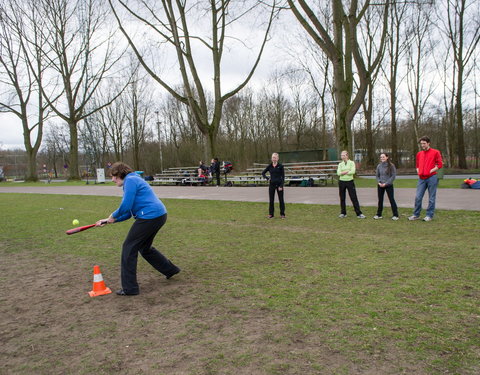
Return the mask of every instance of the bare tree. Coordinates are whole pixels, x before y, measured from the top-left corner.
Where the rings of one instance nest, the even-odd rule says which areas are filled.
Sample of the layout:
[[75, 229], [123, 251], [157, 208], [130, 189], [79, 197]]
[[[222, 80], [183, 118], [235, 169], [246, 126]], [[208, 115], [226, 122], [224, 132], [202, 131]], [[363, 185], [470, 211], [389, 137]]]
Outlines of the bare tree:
[[439, 18], [443, 29], [447, 36], [451, 48], [453, 52], [453, 58], [456, 69], [455, 111], [458, 165], [461, 168], [467, 168], [464, 134], [463, 113], [463, 96], [464, 84], [469, 72], [466, 68], [470, 60], [480, 41], [480, 12], [478, 6], [478, 2], [474, 0], [446, 0], [446, 9], [441, 9], [447, 14], [440, 14]]
[[153, 115], [155, 106], [152, 100], [152, 93], [148, 86], [148, 80], [141, 75], [138, 65], [133, 65], [134, 72], [132, 76], [133, 77], [129, 86], [122, 97], [124, 104], [124, 109], [127, 114], [128, 125], [130, 132], [130, 138], [133, 156], [133, 165], [136, 170], [141, 170], [141, 148], [145, 141], [148, 131], [148, 121], [154, 122]]
[[[110, 139], [108, 130], [112, 125], [104, 122], [102, 111], [97, 111], [85, 119], [79, 127], [79, 146], [85, 153], [87, 157], [87, 167], [103, 167], [106, 163], [106, 157], [109, 149]], [[95, 101], [92, 101], [93, 106], [96, 106]]]
[[[273, 1], [258, 52], [250, 69], [241, 83], [229, 91], [224, 93], [222, 89], [222, 61], [225, 57], [225, 51], [231, 51], [226, 40], [237, 40], [228, 34], [229, 28], [233, 28], [240, 19], [244, 19], [264, 3], [259, 1], [243, 2], [238, 5], [228, 0], [213, 0], [196, 2], [192, 5], [188, 5], [186, 0], [161, 0], [158, 10], [148, 1], [140, 0], [135, 2], [141, 9], [135, 9], [125, 1], [119, 0], [109, 0], [120, 28], [143, 67], [154, 79], [158, 83], [176, 99], [189, 107], [202, 134], [207, 138], [210, 155], [215, 155], [215, 142], [221, 119], [224, 102], [236, 94], [247, 85], [254, 73], [261, 58], [277, 9]], [[180, 72], [182, 87], [181, 92], [168, 82], [166, 76], [156, 72], [154, 65], [148, 62], [146, 54], [141, 51], [139, 44], [124, 26], [125, 20], [121, 19], [117, 10], [113, 3], [118, 4], [137, 20], [148, 26], [150, 32], [156, 35], [158, 43], [172, 46]], [[195, 58], [201, 48], [205, 48], [211, 55], [211, 69], [213, 73], [213, 103], [208, 102], [208, 87], [212, 79], [202, 80], [199, 70], [199, 64], [200, 58]], [[200, 20], [209, 18], [209, 32], [204, 35], [197, 35], [191, 31], [201, 24]]]
[[278, 71], [272, 72], [272, 74], [270, 87], [265, 89], [265, 97], [266, 111], [268, 116], [268, 120], [271, 124], [273, 129], [275, 129], [275, 137], [278, 142], [279, 147], [278, 151], [286, 151], [286, 143], [288, 139], [288, 125], [291, 114], [291, 105], [284, 91], [282, 73]]
[[380, 70], [381, 64], [376, 64], [376, 66], [372, 66], [378, 49], [377, 43], [382, 41], [377, 39], [379, 34], [383, 33], [382, 25], [375, 21], [378, 19], [378, 15], [375, 14], [379, 9], [371, 7], [365, 12], [364, 23], [364, 27], [360, 28], [362, 42], [365, 47], [364, 50], [366, 67], [367, 71], [371, 72], [367, 85], [367, 92], [362, 105], [363, 105], [365, 124], [365, 144], [367, 153], [365, 165], [370, 167], [374, 166], [375, 160], [375, 151], [373, 118], [374, 96], [374, 87]]
[[68, 134], [68, 126], [65, 124], [57, 124], [49, 123], [46, 128], [45, 137], [45, 141], [42, 145], [41, 153], [45, 154], [46, 163], [49, 169], [53, 169], [55, 178], [57, 178], [59, 174], [60, 165], [68, 165], [69, 161], [68, 156], [68, 147], [69, 143]]
[[[405, 25], [404, 18], [409, 5], [406, 3], [399, 4], [395, 1], [391, 3], [390, 20], [390, 31], [387, 43], [387, 55], [389, 59], [388, 69], [385, 69], [384, 74], [387, 81], [390, 100], [390, 120], [391, 136], [390, 140], [391, 146], [391, 158], [399, 167], [401, 164], [401, 159], [398, 152], [397, 121], [397, 98], [399, 82], [399, 65], [402, 58], [408, 46], [408, 42], [404, 31]], [[402, 78], [400, 78], [401, 83]]]
[[330, 65], [330, 61], [324, 53], [316, 47], [311, 40], [307, 40], [306, 45], [307, 57], [304, 62], [300, 57], [298, 60], [302, 68], [306, 72], [310, 79], [310, 83], [312, 87], [319, 104], [317, 110], [320, 113], [316, 115], [315, 129], [320, 122], [321, 126], [321, 130], [314, 129], [313, 134], [318, 134], [320, 137], [320, 141], [323, 152], [323, 160], [327, 160], [328, 156], [328, 125], [333, 119], [329, 118], [333, 99], [333, 89], [330, 77], [331, 73]]
[[[352, 144], [351, 139], [351, 123], [354, 116], [362, 104], [373, 72], [377, 67], [383, 56], [388, 24], [388, 1], [383, 5], [382, 24], [380, 40], [378, 50], [370, 65], [370, 70], [366, 65], [357, 38], [357, 29], [367, 10], [373, 5], [367, 0], [359, 10], [358, 0], [349, 1], [349, 9], [345, 9], [344, 0], [332, 0], [332, 8], [333, 32], [329, 32], [327, 27], [305, 0], [287, 0], [293, 13], [302, 26], [321, 49], [325, 52], [332, 64], [334, 75], [334, 89], [336, 112], [336, 123], [337, 141], [340, 147], [351, 151]], [[354, 96], [354, 74], [357, 74], [359, 81], [358, 88]]]
[[78, 162], [78, 124], [92, 114], [111, 104], [121, 92], [111, 94], [105, 103], [98, 103], [95, 108], [92, 106], [94, 95], [104, 81], [113, 77], [113, 69], [124, 52], [114, 42], [114, 31], [107, 29], [108, 10], [100, 0], [38, 0], [35, 5], [42, 9], [44, 16], [42, 30], [50, 30], [43, 37], [45, 41], [44, 46], [30, 39], [30, 45], [41, 50], [43, 58], [47, 61], [48, 69], [46, 73], [51, 79], [48, 84], [41, 82], [40, 89], [45, 100], [56, 115], [68, 124], [70, 133], [70, 179], [79, 179]]
[[[108, 106], [98, 112], [99, 120], [106, 131], [108, 136], [108, 143], [113, 152], [113, 156], [115, 160], [124, 160], [125, 149], [126, 147], [125, 141], [127, 134], [128, 123], [127, 120], [127, 114], [123, 105], [122, 101], [117, 98], [117, 99]], [[118, 86], [115, 91], [122, 89]]]
[[[285, 43], [285, 52], [290, 57], [292, 66], [291, 70], [293, 75], [299, 75], [301, 71], [305, 77], [303, 83], [299, 86], [305, 95], [309, 96], [310, 100], [315, 103], [305, 103], [313, 106], [309, 109], [312, 117], [309, 132], [311, 144], [310, 148], [315, 148], [320, 145], [323, 151], [323, 159], [327, 161], [328, 143], [327, 131], [330, 122], [333, 123], [333, 115], [331, 119], [330, 117], [332, 102], [332, 89], [330, 61], [322, 50], [316, 45], [312, 39], [305, 39], [303, 33], [300, 35], [295, 35], [293, 40]], [[296, 104], [301, 104], [300, 97], [297, 97]], [[297, 112], [304, 109], [296, 108]], [[322, 16], [328, 17], [322, 12]]]
[[[14, 0], [5, 0], [0, 3], [0, 65], [3, 69], [0, 75], [0, 82], [6, 85], [7, 90], [4, 94], [5, 100], [0, 97], [0, 112], [10, 112], [14, 114], [20, 119], [23, 130], [23, 142], [27, 153], [28, 163], [26, 181], [38, 181], [37, 168], [37, 155], [43, 138], [43, 126], [48, 114], [43, 99], [32, 75], [36, 75], [42, 82], [44, 69], [39, 48], [28, 52], [25, 47], [25, 37], [26, 33], [40, 44], [42, 43], [42, 34], [39, 30], [38, 22], [42, 16], [37, 10], [33, 1], [18, 2]], [[30, 116], [34, 107], [36, 120], [32, 121]], [[22, 13], [29, 13], [29, 18], [22, 17]], [[35, 106], [30, 104], [36, 101]]]
[[478, 90], [477, 72], [479, 68], [477, 64], [477, 57], [475, 54], [474, 58], [473, 73], [474, 78], [472, 83], [473, 87], [474, 97], [474, 118], [473, 122], [474, 140], [473, 145], [474, 143], [474, 147], [475, 168], [478, 169], [480, 161], [480, 142], [478, 118], [480, 114], [478, 112], [478, 99], [480, 95], [479, 88]]
[[419, 133], [420, 125], [424, 115], [425, 109], [429, 99], [434, 91], [434, 80], [426, 79], [432, 72], [430, 68], [435, 41], [429, 39], [432, 26], [431, 16], [432, 10], [432, 5], [419, 3], [411, 7], [411, 13], [409, 19], [409, 26], [406, 31], [409, 35], [410, 41], [407, 51], [407, 84], [410, 103], [410, 107], [409, 111], [412, 123], [413, 133], [412, 141], [414, 146], [412, 150], [414, 156], [418, 150], [418, 140], [421, 135]]

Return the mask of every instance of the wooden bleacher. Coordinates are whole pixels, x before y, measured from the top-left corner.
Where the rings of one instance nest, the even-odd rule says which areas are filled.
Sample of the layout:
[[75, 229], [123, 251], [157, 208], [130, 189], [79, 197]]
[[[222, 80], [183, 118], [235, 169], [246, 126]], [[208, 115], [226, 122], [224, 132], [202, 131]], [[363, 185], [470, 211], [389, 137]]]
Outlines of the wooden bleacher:
[[152, 185], [191, 185], [189, 186], [198, 185], [204, 185], [208, 183], [208, 179], [202, 181], [198, 176], [198, 166], [193, 167], [177, 167], [169, 168], [163, 171], [159, 174], [154, 175], [154, 180], [149, 183]]
[[[295, 185], [299, 185], [304, 181], [313, 180], [314, 183], [318, 183], [327, 187], [329, 181], [333, 184], [336, 174], [337, 168], [339, 161], [320, 161], [318, 162], [305, 162], [283, 163], [285, 170], [285, 181], [290, 186]], [[252, 167], [243, 172], [239, 175], [235, 176], [231, 176], [228, 180], [234, 183], [261, 184], [265, 184], [268, 182], [260, 175], [268, 164], [262, 163], [254, 163]]]
[[[283, 163], [285, 170], [285, 182], [290, 186], [300, 185], [302, 182], [311, 180], [315, 183], [325, 186], [330, 182], [333, 184], [336, 177], [337, 166], [340, 161], [321, 161], [317, 162]], [[205, 180], [198, 178], [198, 166], [191, 166], [189, 167], [182, 167], [168, 168], [161, 173], [154, 175], [154, 180], [150, 182], [153, 185], [186, 185], [195, 186], [206, 185], [210, 183], [212, 179], [208, 178]], [[244, 172], [227, 174], [227, 184], [232, 185], [254, 186], [261, 185], [265, 185], [269, 182], [262, 177], [262, 172], [268, 164], [262, 163], [255, 163]], [[225, 181], [223, 175], [221, 180]]]

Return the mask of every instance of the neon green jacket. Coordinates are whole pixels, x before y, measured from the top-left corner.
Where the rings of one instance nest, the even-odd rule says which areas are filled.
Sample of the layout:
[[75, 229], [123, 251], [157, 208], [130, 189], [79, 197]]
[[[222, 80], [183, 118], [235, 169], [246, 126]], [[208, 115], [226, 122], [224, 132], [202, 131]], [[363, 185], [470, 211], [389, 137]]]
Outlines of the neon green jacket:
[[[354, 175], [356, 171], [355, 163], [351, 160], [347, 160], [346, 164], [344, 161], [343, 161], [339, 163], [337, 170], [337, 175], [339, 176], [339, 180], [344, 181], [352, 181]], [[343, 176], [341, 173], [347, 171], [349, 172]]]

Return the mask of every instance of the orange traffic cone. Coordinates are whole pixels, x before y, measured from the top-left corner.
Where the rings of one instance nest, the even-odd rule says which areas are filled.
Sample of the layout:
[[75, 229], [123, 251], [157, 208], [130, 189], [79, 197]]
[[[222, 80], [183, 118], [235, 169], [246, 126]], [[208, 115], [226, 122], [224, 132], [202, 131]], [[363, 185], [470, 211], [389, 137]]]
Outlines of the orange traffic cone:
[[100, 267], [98, 266], [94, 266], [94, 275], [93, 286], [93, 290], [89, 292], [90, 297], [93, 297], [108, 294], [113, 292], [107, 287], [106, 286], [101, 273], [100, 271]]

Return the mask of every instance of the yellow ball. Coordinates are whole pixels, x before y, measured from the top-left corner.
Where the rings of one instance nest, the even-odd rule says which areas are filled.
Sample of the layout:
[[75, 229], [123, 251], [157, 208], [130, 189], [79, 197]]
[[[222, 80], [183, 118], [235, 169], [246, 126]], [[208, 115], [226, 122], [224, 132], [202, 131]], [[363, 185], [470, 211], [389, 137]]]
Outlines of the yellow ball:
[[74, 219], [72, 223], [74, 225], [79, 225], [79, 220], [75, 219]]

